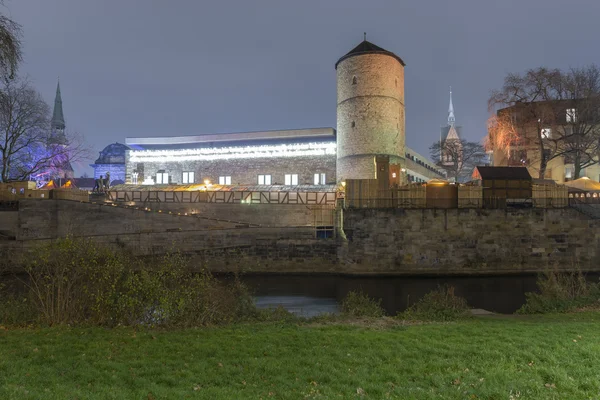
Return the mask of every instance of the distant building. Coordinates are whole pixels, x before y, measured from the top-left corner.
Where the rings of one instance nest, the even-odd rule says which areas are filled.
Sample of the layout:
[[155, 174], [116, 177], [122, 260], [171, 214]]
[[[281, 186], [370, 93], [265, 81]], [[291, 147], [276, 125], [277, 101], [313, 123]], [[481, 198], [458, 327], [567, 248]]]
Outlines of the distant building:
[[126, 153], [129, 148], [128, 146], [116, 142], [105, 147], [100, 153], [98, 159], [95, 160], [95, 163], [90, 165], [94, 170], [94, 179], [99, 179], [101, 176], [106, 177], [107, 172], [110, 173], [111, 185], [120, 184], [125, 183], [126, 169]]
[[[453, 149], [462, 149], [461, 140], [461, 135], [462, 127], [456, 125], [452, 96], [452, 91], [450, 88], [450, 96], [447, 125], [441, 128], [440, 141], [440, 147], [441, 149], [439, 162], [443, 165], [453, 165], [457, 155], [445, 149], [449, 147]], [[458, 154], [459, 162], [461, 158], [460, 153]], [[450, 145], [450, 142], [455, 142], [455, 145]]]
[[[529, 103], [518, 103], [512, 106], [501, 109], [497, 111], [499, 119], [510, 121], [516, 132], [515, 137], [507, 151], [494, 148], [488, 149], [493, 166], [515, 166], [526, 167], [533, 178], [550, 179], [561, 184], [574, 178], [573, 154], [568, 150], [569, 145], [559, 151], [557, 156], [551, 154], [559, 142], [566, 140], [575, 141], [576, 136], [569, 137], [575, 129], [583, 130], [600, 129], [600, 126], [594, 126], [595, 122], [586, 122], [586, 113], [572, 105], [574, 100], [560, 100]], [[596, 163], [585, 168], [580, 173], [580, 177], [586, 177], [596, 180], [600, 180], [600, 166], [597, 162], [598, 155], [594, 156]], [[541, 168], [540, 143], [538, 124], [541, 124], [541, 135], [547, 156], [553, 158], [547, 162], [543, 178], [539, 176]], [[533, 113], [539, 114], [541, 118], [531, 120]], [[597, 116], [593, 115], [593, 120], [597, 121]]]
[[[63, 111], [61, 94], [60, 89], [60, 84], [58, 81], [54, 103], [53, 116], [51, 122], [51, 132], [50, 145], [68, 146], [68, 142], [65, 133], [66, 126]], [[50, 178], [55, 179], [70, 179], [74, 177], [74, 172], [68, 156], [60, 157], [55, 164]]]

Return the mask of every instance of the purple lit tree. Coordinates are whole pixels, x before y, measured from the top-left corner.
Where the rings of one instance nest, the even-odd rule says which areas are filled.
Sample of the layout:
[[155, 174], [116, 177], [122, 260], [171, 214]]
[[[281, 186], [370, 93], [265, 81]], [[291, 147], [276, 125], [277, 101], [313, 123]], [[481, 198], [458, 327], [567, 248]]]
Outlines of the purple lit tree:
[[18, 80], [12, 81], [5, 80], [0, 88], [0, 181], [33, 179], [46, 181], [56, 176], [61, 165], [80, 159], [87, 153], [80, 136], [71, 135], [65, 140], [56, 140], [50, 127], [49, 114], [49, 108], [40, 95], [32, 88], [27, 80]]

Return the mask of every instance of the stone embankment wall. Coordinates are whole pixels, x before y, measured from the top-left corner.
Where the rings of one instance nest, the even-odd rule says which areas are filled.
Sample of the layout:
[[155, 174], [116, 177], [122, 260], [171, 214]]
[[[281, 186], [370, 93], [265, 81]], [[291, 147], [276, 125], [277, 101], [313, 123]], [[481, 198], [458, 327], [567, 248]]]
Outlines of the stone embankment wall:
[[344, 228], [348, 241], [347, 247], [340, 254], [340, 258], [350, 265], [352, 270], [380, 273], [457, 274], [497, 273], [522, 273], [539, 272], [549, 267], [572, 269], [577, 266], [583, 270], [600, 270], [600, 220], [591, 220], [574, 209], [557, 209], [489, 210], [480, 209], [418, 210], [345, 210], [344, 215]]
[[437, 275], [467, 274], [472, 275], [523, 273], [536, 273], [555, 266], [564, 269], [579, 267], [585, 271], [600, 271], [600, 220], [591, 220], [573, 209], [484, 210], [476, 209], [430, 210], [380, 210], [358, 209], [343, 211], [344, 234], [334, 239], [316, 239], [314, 226], [299, 226], [292, 205], [261, 205], [269, 217], [279, 221], [278, 226], [251, 226], [227, 221], [233, 206], [244, 210], [247, 205], [211, 205], [216, 210], [223, 210], [222, 219], [198, 218], [68, 201], [40, 200], [23, 200], [20, 205], [17, 219], [14, 212], [0, 213], [0, 227], [11, 226], [17, 240], [0, 239], [0, 250], [23, 254], [31, 247], [68, 234], [87, 237], [117, 249], [125, 249], [139, 256], [157, 257], [172, 249], [177, 249], [191, 256], [195, 265], [207, 267], [216, 272], [297, 273], [389, 274], [400, 275], [432, 274]]

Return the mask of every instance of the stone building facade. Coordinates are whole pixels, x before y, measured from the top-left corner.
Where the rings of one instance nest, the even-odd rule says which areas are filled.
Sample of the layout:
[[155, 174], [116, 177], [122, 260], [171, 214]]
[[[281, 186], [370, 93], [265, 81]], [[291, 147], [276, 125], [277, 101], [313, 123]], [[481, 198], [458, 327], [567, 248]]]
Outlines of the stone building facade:
[[127, 182], [141, 184], [199, 184], [207, 181], [214, 184], [233, 185], [320, 185], [335, 183], [336, 156], [335, 151], [335, 131], [331, 128], [319, 128], [315, 129], [208, 135], [174, 138], [127, 138], [127, 144], [135, 149], [127, 153], [126, 172]]

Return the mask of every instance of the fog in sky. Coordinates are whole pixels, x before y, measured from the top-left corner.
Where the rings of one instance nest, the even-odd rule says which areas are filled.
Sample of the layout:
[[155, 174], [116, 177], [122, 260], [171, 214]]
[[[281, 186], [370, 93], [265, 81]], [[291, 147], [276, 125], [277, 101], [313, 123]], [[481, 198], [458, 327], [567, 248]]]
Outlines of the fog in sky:
[[67, 128], [81, 132], [94, 150], [94, 158], [74, 166], [77, 173], [92, 172], [87, 165], [95, 159], [102, 148], [113, 142], [124, 142], [125, 137], [179, 135], [336, 126], [335, 61], [359, 43], [365, 30], [368, 40], [400, 56], [405, 62], [406, 130], [408, 146], [427, 156], [429, 144], [439, 139], [439, 129], [447, 120], [448, 86], [453, 87], [456, 118], [467, 140], [479, 140], [485, 135], [489, 90], [500, 86], [506, 74], [540, 66], [563, 68], [599, 63], [600, 0], [509, 0], [493, 1], [471, 0], [442, 1], [326, 0], [218, 0], [7, 0], [2, 12], [24, 26], [24, 62], [19, 71], [28, 77], [51, 105], [59, 75]]

